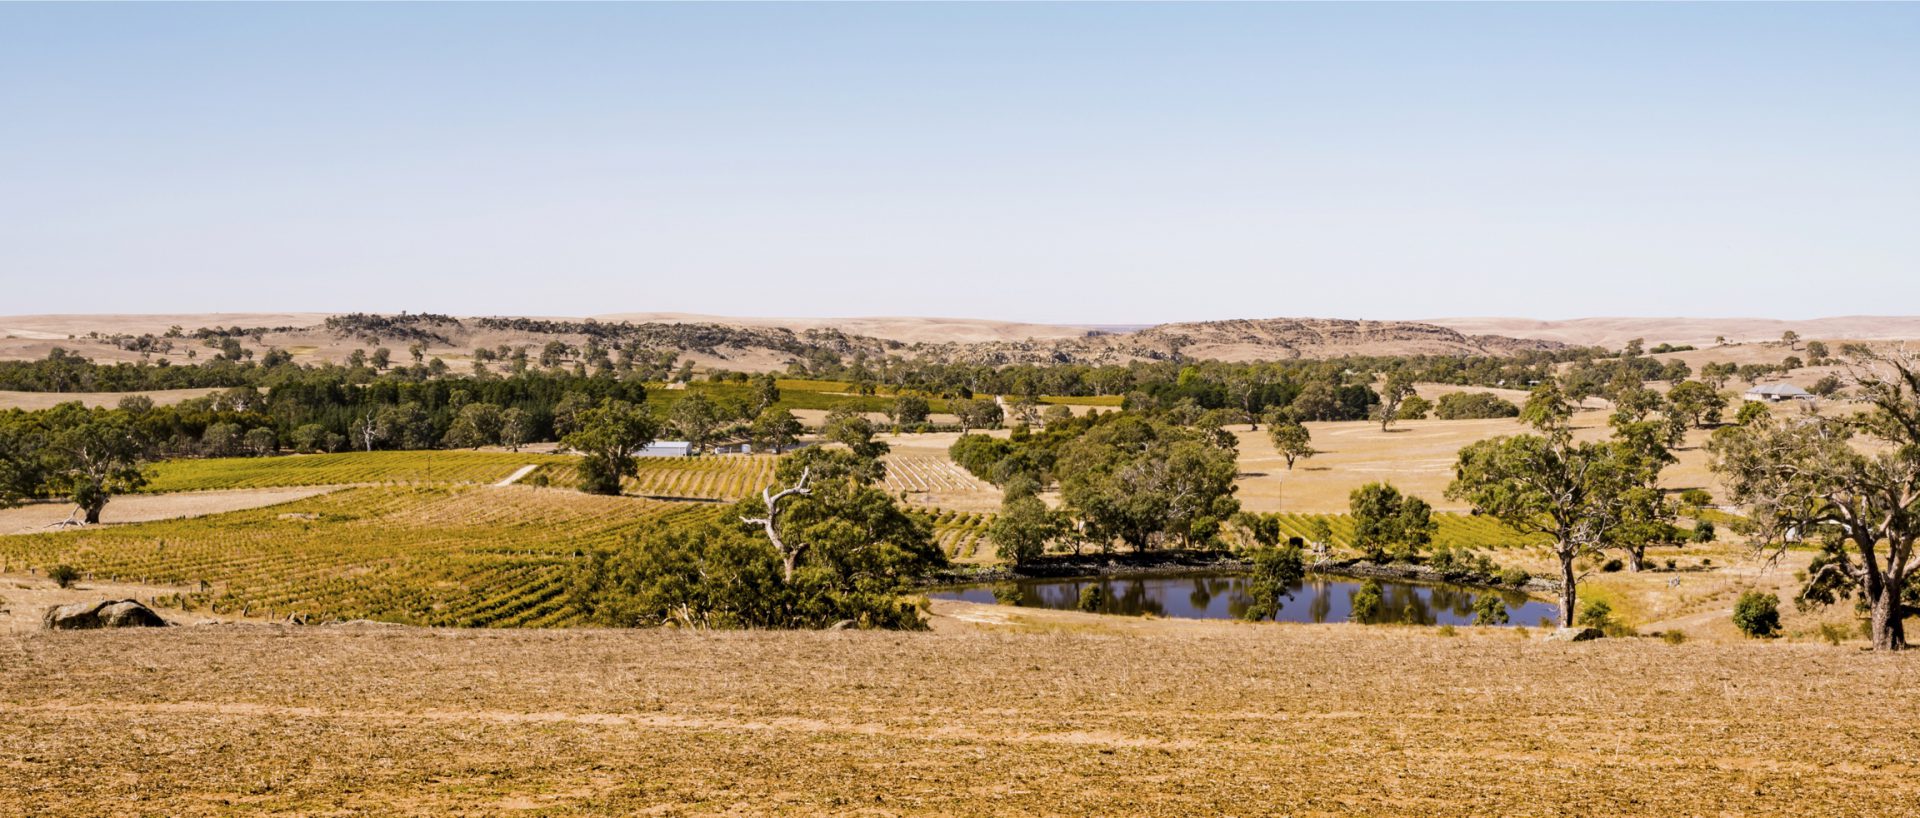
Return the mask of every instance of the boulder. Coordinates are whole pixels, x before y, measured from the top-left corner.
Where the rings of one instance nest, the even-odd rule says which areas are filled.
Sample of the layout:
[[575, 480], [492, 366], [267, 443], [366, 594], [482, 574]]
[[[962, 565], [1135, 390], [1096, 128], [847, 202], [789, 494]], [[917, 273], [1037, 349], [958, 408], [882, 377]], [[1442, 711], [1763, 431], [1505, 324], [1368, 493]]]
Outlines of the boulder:
[[1594, 640], [1604, 638], [1605, 634], [1601, 630], [1590, 627], [1562, 627], [1545, 636], [1547, 641], [1555, 641], [1578, 642]]
[[77, 603], [49, 608], [43, 616], [43, 627], [47, 629], [86, 629], [132, 627], [164, 627], [169, 624], [150, 608], [134, 600], [128, 599]]

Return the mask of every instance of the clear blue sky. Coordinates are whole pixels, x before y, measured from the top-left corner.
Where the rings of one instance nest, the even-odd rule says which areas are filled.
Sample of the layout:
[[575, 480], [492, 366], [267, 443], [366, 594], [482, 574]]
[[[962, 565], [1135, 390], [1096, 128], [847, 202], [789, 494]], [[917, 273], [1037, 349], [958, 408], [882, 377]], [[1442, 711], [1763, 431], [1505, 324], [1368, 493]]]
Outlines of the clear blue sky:
[[1094, 5], [0, 5], [0, 313], [340, 309], [572, 315], [660, 309], [758, 315], [948, 315], [1058, 321], [1127, 322], [1289, 315], [1396, 318], [1463, 316], [1920, 314], [1920, 5]]

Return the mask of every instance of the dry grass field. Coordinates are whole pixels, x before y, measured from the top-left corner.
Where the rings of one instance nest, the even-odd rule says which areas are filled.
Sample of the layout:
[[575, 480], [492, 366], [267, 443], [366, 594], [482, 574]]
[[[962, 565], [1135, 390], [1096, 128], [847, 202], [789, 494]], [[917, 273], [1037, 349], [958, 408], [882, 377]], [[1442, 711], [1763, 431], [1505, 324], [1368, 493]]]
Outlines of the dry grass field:
[[174, 389], [133, 392], [36, 392], [0, 391], [0, 410], [11, 409], [37, 410], [46, 409], [62, 403], [78, 401], [89, 407], [114, 407], [123, 399], [131, 395], [143, 395], [153, 400], [156, 405], [173, 405], [192, 398], [202, 397], [219, 390], [211, 389]]
[[157, 632], [38, 632], [0, 638], [0, 816], [195, 815], [916, 815], [920, 814], [1885, 816], [1911, 814], [1920, 793], [1920, 713], [1862, 693], [1920, 689], [1920, 662], [1825, 645], [1664, 643], [1648, 639], [1553, 645], [1506, 630], [1441, 635], [1433, 629], [1155, 622], [1028, 612], [1016, 626], [979, 625], [976, 606], [941, 602], [935, 633], [474, 632], [365, 627], [204, 626]]
[[[1428, 501], [1438, 510], [1467, 511], [1467, 507], [1443, 497], [1460, 449], [1478, 440], [1530, 431], [1516, 420], [1426, 420], [1399, 422], [1383, 433], [1378, 423], [1365, 421], [1306, 423], [1319, 455], [1296, 463], [1291, 473], [1274, 449], [1264, 426], [1256, 433], [1241, 425], [1231, 427], [1239, 441], [1241, 475], [1238, 496], [1246, 510], [1266, 512], [1337, 513], [1347, 510], [1349, 491], [1371, 481], [1387, 481]], [[1680, 461], [1667, 469], [1663, 481], [1671, 488], [1704, 487], [1713, 492], [1717, 487], [1707, 466], [1706, 431], [1692, 430], [1676, 455]], [[1577, 439], [1604, 439], [1609, 433], [1606, 411], [1585, 411], [1574, 416]]]

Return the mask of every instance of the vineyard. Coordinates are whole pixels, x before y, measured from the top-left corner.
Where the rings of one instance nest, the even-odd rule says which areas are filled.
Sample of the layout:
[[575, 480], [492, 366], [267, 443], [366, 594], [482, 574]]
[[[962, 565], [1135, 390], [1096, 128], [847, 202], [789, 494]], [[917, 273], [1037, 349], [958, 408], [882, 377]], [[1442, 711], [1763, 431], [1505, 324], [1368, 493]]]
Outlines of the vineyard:
[[163, 492], [324, 485], [345, 485], [379, 483], [493, 483], [508, 476], [526, 464], [571, 463], [572, 457], [526, 453], [424, 450], [420, 451], [386, 451], [268, 457], [189, 459], [166, 461], [156, 465], [146, 492]]
[[992, 520], [992, 514], [938, 510], [915, 511], [932, 525], [936, 542], [949, 558], [957, 562], [988, 562], [997, 559], [994, 546], [987, 536], [987, 529]]
[[352, 488], [281, 505], [191, 519], [133, 524], [81, 531], [0, 537], [0, 556], [11, 571], [66, 563], [101, 579], [183, 587], [185, 591], [157, 600], [162, 605], [211, 609], [217, 613], [305, 617], [311, 621], [360, 618], [436, 626], [552, 626], [575, 623], [581, 614], [569, 605], [565, 593], [572, 568], [589, 549], [614, 543], [653, 521], [677, 524], [716, 517], [723, 509], [709, 504], [677, 504], [523, 487], [383, 486]]
[[[623, 481], [623, 491], [629, 494], [660, 499], [731, 501], [755, 494], [773, 483], [777, 459], [775, 455], [716, 455], [718, 456], [638, 458], [638, 474]], [[555, 487], [574, 487], [578, 482], [578, 473], [571, 457], [547, 462], [531, 477], [537, 482], [541, 479]]]
[[886, 477], [882, 487], [890, 493], [922, 505], [973, 511], [987, 511], [997, 509], [1002, 501], [1002, 492], [996, 487], [974, 476], [944, 456], [894, 454], [886, 458]]

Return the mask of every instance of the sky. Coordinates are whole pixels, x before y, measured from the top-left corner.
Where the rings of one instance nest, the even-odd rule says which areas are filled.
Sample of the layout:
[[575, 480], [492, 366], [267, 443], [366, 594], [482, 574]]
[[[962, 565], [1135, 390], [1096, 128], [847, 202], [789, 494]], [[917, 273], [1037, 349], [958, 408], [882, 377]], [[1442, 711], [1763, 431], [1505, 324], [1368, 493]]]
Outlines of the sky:
[[22, 4], [0, 4], [0, 312], [414, 311], [548, 315], [678, 311], [750, 316], [932, 315], [1057, 322], [1126, 323], [1283, 316], [1391, 319], [1492, 315], [1556, 318], [1609, 315], [1807, 317], [1920, 312], [1920, 4], [1737, 4]]

